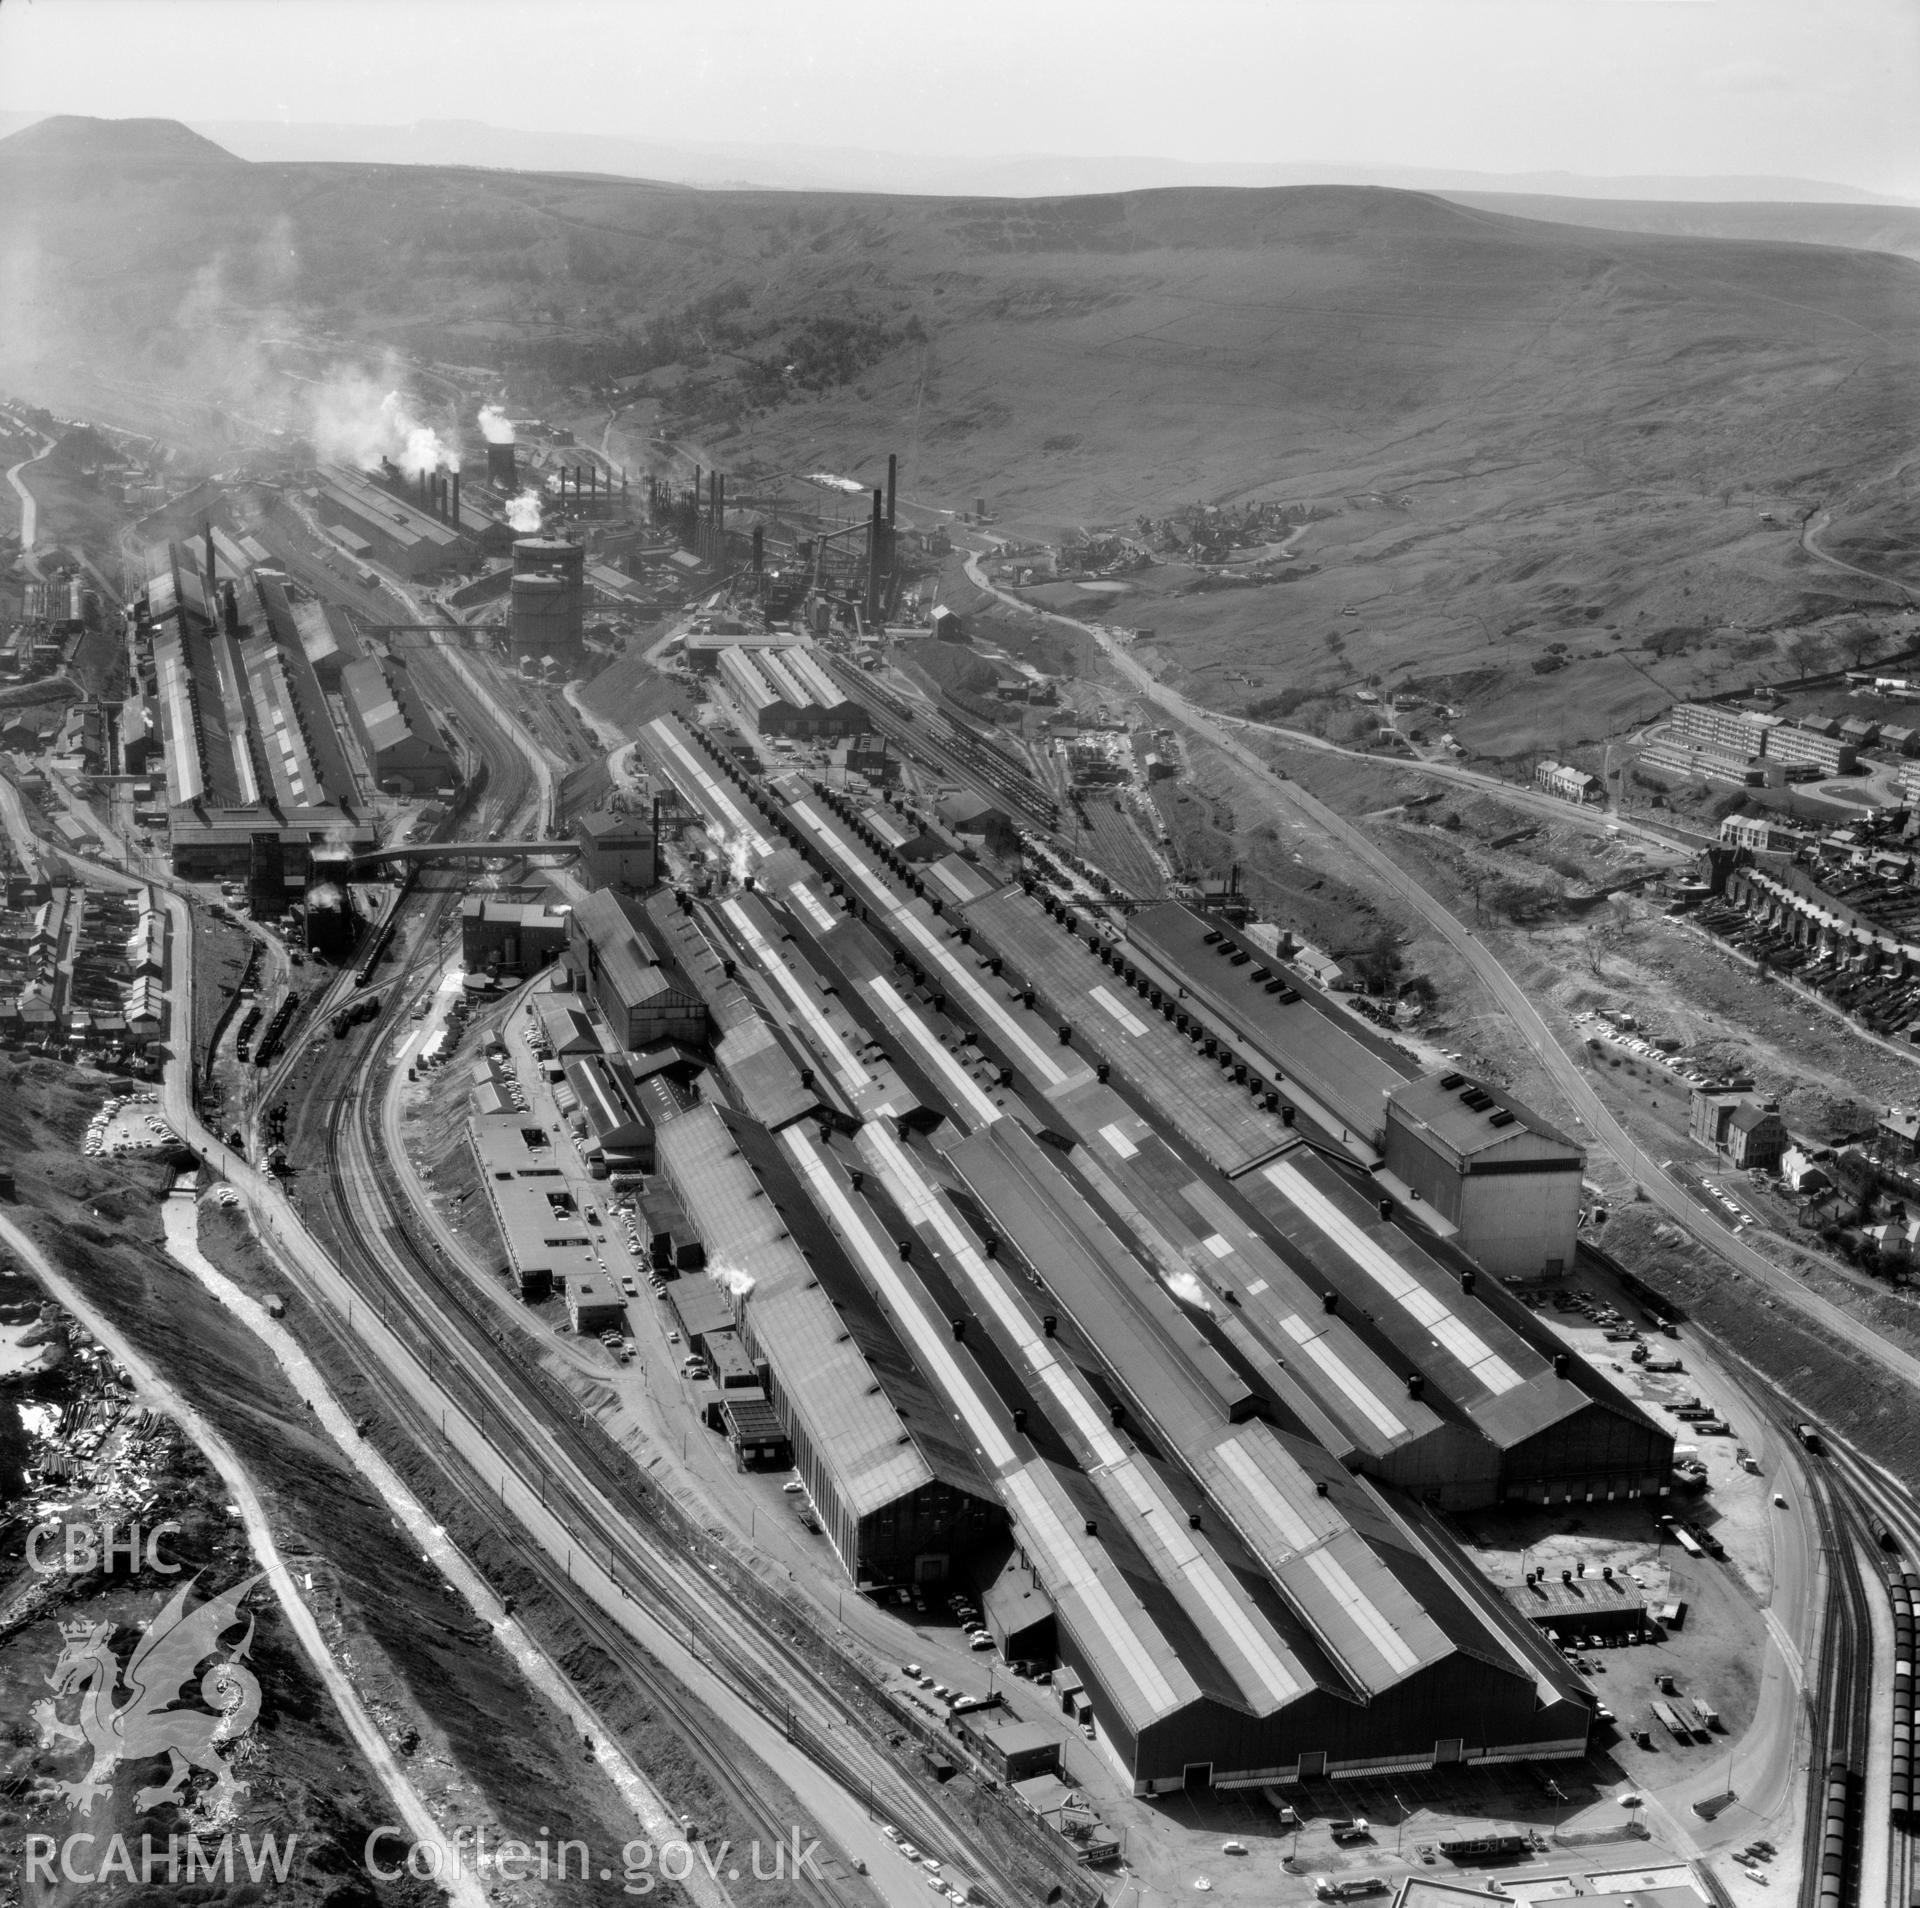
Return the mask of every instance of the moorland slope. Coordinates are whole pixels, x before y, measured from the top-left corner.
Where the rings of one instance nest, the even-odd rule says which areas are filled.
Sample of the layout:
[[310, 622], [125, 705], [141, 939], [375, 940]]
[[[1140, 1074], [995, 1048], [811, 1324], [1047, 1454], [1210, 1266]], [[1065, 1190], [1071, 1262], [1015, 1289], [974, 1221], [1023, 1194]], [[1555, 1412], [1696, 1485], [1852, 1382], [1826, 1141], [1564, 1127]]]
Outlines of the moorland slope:
[[343, 349], [387, 345], [421, 359], [510, 366], [517, 387], [557, 400], [568, 386], [658, 402], [654, 419], [693, 452], [735, 467], [869, 469], [887, 448], [902, 450], [907, 494], [948, 505], [986, 494], [1004, 518], [1041, 525], [1122, 522], [1199, 501], [1320, 498], [1330, 511], [1301, 549], [1319, 569], [1278, 589], [1156, 602], [1155, 623], [1175, 665], [1318, 654], [1338, 606], [1363, 607], [1338, 667], [1363, 674], [1411, 653], [1452, 674], [1511, 667], [1575, 630], [1609, 645], [1654, 629], [1768, 631], [1888, 590], [1819, 565], [1776, 525], [1828, 510], [1827, 547], [1920, 582], [1913, 541], [1900, 528], [1900, 471], [1920, 444], [1920, 266], [1884, 253], [1777, 240], [1609, 230], [1507, 216], [1421, 194], [1368, 188], [1174, 189], [1035, 201], [697, 190], [596, 177], [389, 166], [215, 163], [106, 123], [67, 120], [0, 141], [0, 255], [9, 305], [0, 374], [17, 385], [77, 358], [184, 385], [269, 377], [262, 341], [292, 336]]

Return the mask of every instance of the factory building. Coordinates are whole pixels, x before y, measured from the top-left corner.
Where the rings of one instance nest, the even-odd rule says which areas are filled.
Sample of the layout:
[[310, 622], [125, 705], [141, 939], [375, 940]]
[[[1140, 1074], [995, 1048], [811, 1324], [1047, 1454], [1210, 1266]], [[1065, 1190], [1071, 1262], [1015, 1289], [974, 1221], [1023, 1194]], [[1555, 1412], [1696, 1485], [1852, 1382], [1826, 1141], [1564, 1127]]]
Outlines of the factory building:
[[824, 668], [805, 649], [757, 650], [734, 646], [722, 651], [717, 674], [760, 734], [792, 738], [840, 737], [865, 732], [871, 724], [865, 708], [847, 696]]
[[[697, 912], [709, 935], [783, 1003], [786, 1058], [833, 1079], [853, 1114], [765, 1121], [703, 1105], [660, 1127], [661, 1169], [728, 1284], [830, 1538], [857, 1582], [969, 1576], [1020, 1653], [1058, 1661], [1054, 1687], [1142, 1794], [1583, 1754], [1592, 1699], [1555, 1650], [1484, 1580], [1439, 1519], [1456, 1506], [1658, 1494], [1671, 1466], [1672, 1439], [1462, 1254], [1447, 1221], [1396, 1223], [1376, 1177], [1278, 1117], [1257, 1067], [1214, 1051], [1162, 1011], [1181, 983], [1143, 983], [1125, 945], [1050, 921], [1035, 899], [952, 860], [916, 869], [909, 899], [830, 801], [800, 790], [775, 821], [799, 858], [689, 769], [687, 797], [746, 840], [758, 887]], [[906, 1537], [889, 1528], [888, 1500], [938, 1481], [1000, 1512], [1013, 1545], [938, 1541], [954, 1500], [923, 1502]], [[1388, 1098], [1413, 1076], [1388, 1066], [1355, 1103], [1384, 1142]], [[914, 1092], [919, 1117], [898, 1118], [875, 1054]], [[730, 974], [714, 1012], [734, 1040], [745, 992]], [[1015, 1079], [1047, 1110], [1043, 1136], [1016, 1117]], [[1203, 956], [1253, 994], [1245, 961], [1212, 952]], [[1311, 1063], [1334, 1076], [1333, 1045]]]
[[728, 651], [735, 648], [754, 653], [784, 653], [807, 646], [805, 638], [787, 630], [750, 631], [723, 624], [719, 626], [693, 629], [683, 638], [683, 655], [691, 670], [699, 674], [712, 674], [718, 670], [721, 660]]
[[510, 586], [510, 652], [516, 660], [552, 656], [564, 659], [579, 654], [583, 639], [586, 595], [584, 546], [558, 538], [528, 537], [514, 541], [512, 580]]
[[579, 866], [589, 885], [595, 889], [618, 888], [644, 891], [656, 886], [660, 877], [654, 826], [650, 812], [620, 813], [605, 808], [574, 816], [572, 831], [582, 850]]
[[1385, 1169], [1452, 1227], [1458, 1247], [1496, 1277], [1555, 1277], [1573, 1267], [1585, 1161], [1584, 1150], [1510, 1095], [1458, 1073], [1429, 1076], [1397, 1088], [1386, 1101]]
[[609, 1055], [577, 1055], [563, 1061], [563, 1077], [573, 1103], [568, 1113], [595, 1178], [615, 1173], [655, 1171], [655, 1126], [635, 1100], [630, 1080], [620, 1062]]
[[377, 786], [389, 793], [421, 793], [451, 790], [457, 779], [453, 756], [403, 664], [369, 657], [349, 663], [339, 672], [347, 716]]
[[461, 907], [462, 965], [470, 972], [490, 971], [522, 976], [536, 972], [564, 954], [568, 940], [570, 909], [538, 901], [530, 902], [504, 899], [491, 893], [466, 896]]
[[319, 681], [327, 689], [338, 690], [343, 667], [361, 654], [361, 644], [350, 612], [341, 606], [304, 597], [292, 604], [293, 619], [302, 645]]
[[[200, 598], [217, 612], [211, 623], [197, 613], [167, 614], [151, 624], [157, 730], [164, 755], [173, 872], [186, 879], [243, 879], [255, 909], [276, 913], [310, 882], [315, 850], [334, 844], [359, 853], [376, 845], [376, 831], [353, 814], [354, 782], [322, 689], [303, 644], [281, 583], [264, 575], [253, 579], [244, 621], [240, 590], [231, 583]], [[186, 573], [174, 569], [149, 583], [148, 602], [187, 603]]]
[[566, 1299], [570, 1326], [576, 1334], [597, 1335], [603, 1331], [620, 1328], [625, 1318], [625, 1305], [609, 1274], [596, 1266], [591, 1273], [574, 1273], [567, 1276]]
[[1497, 1501], [1555, 1503], [1658, 1498], [1670, 1488], [1672, 1436], [1585, 1360], [1568, 1353], [1534, 1315], [1442, 1238], [1427, 1239], [1396, 1222], [1367, 1180], [1301, 1146], [1234, 1183], [1239, 1193], [1327, 1309], [1349, 1319], [1393, 1366], [1419, 1376], [1418, 1400], [1472, 1431], [1495, 1456], [1493, 1495]]
[[858, 1584], [938, 1584], [960, 1576], [1005, 1541], [1006, 1517], [970, 1445], [918, 1372], [884, 1310], [872, 1300], [771, 1137], [756, 1122], [714, 1107], [701, 1107], [668, 1124], [659, 1134], [660, 1167], [704, 1243], [710, 1266], [724, 1267], [739, 1289], [739, 1330], [750, 1354], [768, 1366], [770, 1401], [784, 1425], [816, 1515], [848, 1574]]
[[367, 555], [406, 577], [427, 577], [459, 569], [468, 558], [468, 541], [450, 519], [457, 511], [441, 503], [439, 489], [428, 480], [415, 496], [409, 492], [406, 480], [395, 470], [384, 478], [344, 466], [331, 466], [324, 472], [312, 499], [321, 522], [364, 543]]
[[554, 1153], [552, 1136], [513, 1107], [498, 1084], [484, 1078], [475, 1084], [467, 1129], [481, 1184], [505, 1248], [505, 1276], [520, 1296], [531, 1304], [546, 1299], [559, 1284], [571, 1294], [578, 1286], [591, 1285], [600, 1272], [591, 1237]]
[[1208, 916], [1176, 902], [1147, 906], [1126, 920], [1125, 937], [1161, 986], [1184, 991], [1267, 1061], [1281, 1090], [1332, 1132], [1342, 1131], [1377, 1149], [1383, 1139], [1388, 1096], [1417, 1073], [1415, 1067], [1394, 1045], [1218, 916]]
[[645, 910], [605, 890], [587, 895], [572, 911], [566, 959], [582, 992], [593, 998], [622, 1048], [636, 1050], [670, 1040], [694, 1047], [706, 1046], [709, 1034], [708, 1009], [692, 982], [665, 951]]
[[[1326, 1451], [1238, 1408], [1184, 1345], [1114, 1297], [1099, 1315], [1097, 1341], [1068, 1335], [1052, 1310], [1053, 1242], [997, 1233], [992, 1254], [976, 1220], [940, 1186], [937, 1154], [917, 1154], [875, 1121], [844, 1157], [800, 1124], [778, 1138], [865, 1282], [1005, 1503], [1034, 1607], [1051, 1607], [1064, 1688], [1078, 1682], [1087, 1713], [1142, 1795], [1195, 1786], [1248, 1786], [1358, 1770], [1583, 1754], [1589, 1710], [1572, 1674], [1485, 1584], [1426, 1512], [1345, 1471]], [[1046, 1265], [1046, 1297], [1026, 1274]]]

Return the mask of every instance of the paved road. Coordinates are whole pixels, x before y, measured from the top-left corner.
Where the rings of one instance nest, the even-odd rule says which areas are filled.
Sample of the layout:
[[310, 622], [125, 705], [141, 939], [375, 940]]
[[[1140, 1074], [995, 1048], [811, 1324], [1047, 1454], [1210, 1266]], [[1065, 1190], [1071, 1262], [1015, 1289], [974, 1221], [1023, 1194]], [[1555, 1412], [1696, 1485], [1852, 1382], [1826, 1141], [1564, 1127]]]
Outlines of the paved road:
[[28, 559], [29, 567], [37, 569], [31, 562], [31, 555], [37, 536], [37, 502], [21, 474], [28, 465], [45, 457], [54, 446], [54, 438], [42, 438], [41, 447], [32, 457], [21, 460], [6, 471], [7, 481], [19, 498], [21, 515], [20, 530], [20, 546], [23, 557]]
[[1819, 543], [1819, 536], [1831, 524], [1831, 511], [1823, 506], [1802, 521], [1800, 535], [1801, 546], [1810, 555], [1830, 566], [1895, 589], [1905, 595], [1910, 603], [1920, 602], [1920, 592], [1898, 577], [1868, 568], [1835, 556]]
[[[1246, 732], [1268, 735], [1285, 745], [1419, 774], [1475, 792], [1484, 792], [1531, 813], [1597, 835], [1629, 833], [1643, 844], [1680, 859], [1691, 853], [1666, 833], [1613, 811], [1570, 803], [1555, 797], [1455, 763], [1397, 756], [1351, 748], [1302, 730], [1213, 711], [1158, 683], [1154, 699], [1171, 712], [1180, 711], [1191, 727], [1204, 720], [1224, 732]], [[1092, 626], [1054, 612], [1036, 612], [1086, 632], [1139, 683], [1156, 681], [1126, 654], [1125, 650]], [[979, 552], [971, 552], [965, 559], [967, 574], [975, 585], [1016, 609], [1035, 614], [1034, 606], [993, 586], [979, 567]]]
[[[246, 1525], [255, 1560], [268, 1577], [298, 1645], [317, 1679], [325, 1686], [360, 1751], [380, 1781], [410, 1839], [426, 1845], [443, 1847], [443, 1837], [431, 1813], [399, 1765], [382, 1730], [365, 1708], [354, 1685], [335, 1660], [275, 1541], [274, 1525], [250, 1477], [227, 1442], [91, 1302], [47, 1258], [33, 1239], [9, 1217], [0, 1213], [0, 1239], [18, 1255], [50, 1295], [83, 1322], [133, 1378], [140, 1391], [176, 1420], [218, 1473]], [[485, 1908], [486, 1897], [475, 1876], [449, 1881], [453, 1898], [471, 1908]]]
[[[1294, 782], [1278, 774], [1211, 715], [1153, 677], [1124, 647], [1089, 625], [1055, 612], [1037, 612], [1086, 633], [1145, 697], [1246, 770], [1279, 807], [1312, 824], [1348, 850], [1356, 862], [1401, 899], [1461, 955], [1502, 1008], [1580, 1117], [1595, 1145], [1611, 1154], [1672, 1221], [1700, 1239], [1778, 1300], [1795, 1307], [1828, 1333], [1908, 1384], [1920, 1387], [1920, 1360], [1895, 1347], [1868, 1326], [1807, 1289], [1699, 1208], [1693, 1196], [1669, 1177], [1624, 1130], [1589, 1083], [1582, 1065], [1561, 1043], [1521, 987], [1483, 942], [1360, 830]], [[974, 583], [1017, 608], [1037, 613], [987, 582], [970, 555], [967, 568]]]

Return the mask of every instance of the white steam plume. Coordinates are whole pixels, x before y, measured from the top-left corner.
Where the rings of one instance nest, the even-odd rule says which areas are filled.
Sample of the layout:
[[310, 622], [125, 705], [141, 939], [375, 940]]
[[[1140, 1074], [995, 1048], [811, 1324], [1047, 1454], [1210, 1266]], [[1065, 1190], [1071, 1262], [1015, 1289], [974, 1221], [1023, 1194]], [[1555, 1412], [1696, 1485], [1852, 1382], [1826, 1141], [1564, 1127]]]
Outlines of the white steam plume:
[[754, 1288], [755, 1280], [753, 1276], [741, 1269], [721, 1261], [709, 1263], [706, 1269], [709, 1275], [721, 1283], [730, 1294], [737, 1299], [746, 1297]]
[[509, 500], [506, 506], [506, 515], [509, 526], [516, 534], [527, 535], [536, 533], [541, 529], [542, 516], [540, 499], [536, 491], [528, 489]]
[[421, 420], [398, 390], [385, 389], [361, 372], [343, 369], [324, 380], [313, 393], [311, 433], [320, 458], [375, 469], [384, 456], [412, 478], [429, 471], [460, 469], [458, 448], [444, 440], [432, 425]]
[[1183, 1303], [1211, 1312], [1213, 1308], [1205, 1288], [1197, 1277], [1190, 1271], [1179, 1271], [1167, 1274], [1166, 1282], [1173, 1295]]
[[743, 832], [735, 834], [715, 825], [707, 830], [709, 839], [727, 864], [736, 885], [743, 885], [753, 870], [753, 850], [748, 836]]
[[484, 438], [489, 443], [511, 444], [516, 441], [514, 428], [511, 420], [499, 404], [488, 404], [479, 410], [477, 422]]

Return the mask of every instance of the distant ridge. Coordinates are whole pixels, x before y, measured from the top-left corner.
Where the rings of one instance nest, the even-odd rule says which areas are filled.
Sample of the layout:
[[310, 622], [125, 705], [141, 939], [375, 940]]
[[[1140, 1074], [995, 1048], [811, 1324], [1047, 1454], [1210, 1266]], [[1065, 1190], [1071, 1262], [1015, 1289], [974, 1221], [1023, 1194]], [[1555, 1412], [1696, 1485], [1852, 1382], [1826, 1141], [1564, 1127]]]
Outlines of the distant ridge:
[[0, 139], [0, 155], [8, 160], [110, 167], [212, 165], [235, 166], [246, 163], [208, 137], [175, 120], [162, 118], [112, 119], [73, 115], [56, 115], [35, 122]]
[[1778, 241], [1884, 252], [1920, 262], [1920, 208], [1893, 203], [1716, 202], [1660, 200], [1604, 200], [1516, 193], [1447, 191], [1440, 194], [1454, 203], [1504, 215], [1605, 230], [1701, 238]]
[[[1193, 186], [1264, 187], [1321, 184], [1371, 185], [1436, 192], [1552, 195], [1581, 200], [1761, 202], [1891, 205], [1907, 203], [1842, 183], [1747, 175], [1590, 177], [1562, 171], [1519, 174], [1328, 161], [1263, 163], [1199, 162], [1147, 155], [919, 155], [841, 147], [633, 139], [625, 136], [498, 127], [474, 120], [432, 119], [401, 126], [204, 120], [196, 130], [247, 161], [474, 166], [501, 170], [598, 174], [700, 186], [952, 196], [1053, 197]], [[0, 115], [0, 131], [23, 117]]]

